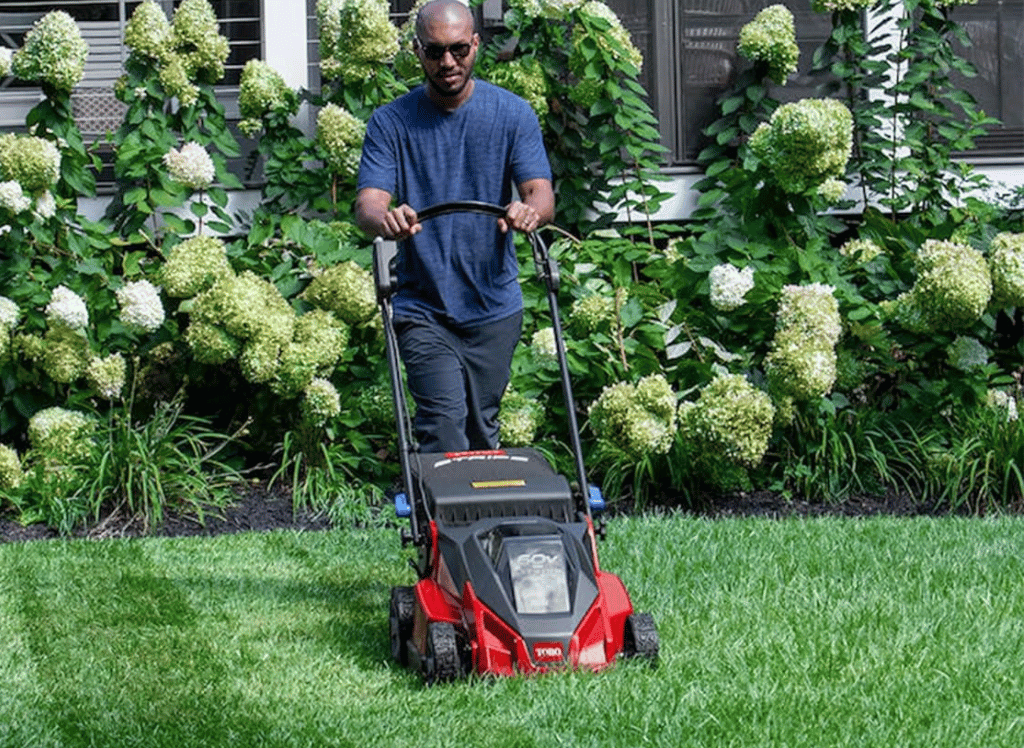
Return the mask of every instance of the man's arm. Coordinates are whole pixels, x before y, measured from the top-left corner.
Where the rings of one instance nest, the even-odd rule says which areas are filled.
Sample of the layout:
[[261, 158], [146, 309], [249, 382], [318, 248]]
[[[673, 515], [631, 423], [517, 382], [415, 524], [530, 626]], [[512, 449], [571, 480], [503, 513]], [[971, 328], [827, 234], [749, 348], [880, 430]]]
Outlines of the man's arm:
[[400, 241], [419, 232], [422, 228], [415, 211], [406, 204], [391, 209], [392, 196], [386, 191], [377, 188], [367, 187], [358, 192], [355, 205], [355, 217], [358, 226], [371, 236], [380, 236], [386, 239]]
[[551, 180], [539, 178], [525, 181], [517, 186], [521, 201], [514, 201], [506, 207], [506, 217], [497, 221], [503, 233], [511, 229], [526, 232], [534, 231], [554, 219], [555, 203]]

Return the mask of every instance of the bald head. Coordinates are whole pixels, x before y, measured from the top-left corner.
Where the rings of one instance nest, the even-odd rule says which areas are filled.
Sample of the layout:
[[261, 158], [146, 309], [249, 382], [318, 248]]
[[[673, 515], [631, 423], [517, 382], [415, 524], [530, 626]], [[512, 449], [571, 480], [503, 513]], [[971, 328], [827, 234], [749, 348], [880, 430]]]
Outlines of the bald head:
[[418, 36], [427, 36], [431, 28], [441, 25], [468, 27], [471, 34], [475, 29], [475, 19], [469, 8], [459, 0], [431, 0], [418, 11], [416, 21], [416, 32]]

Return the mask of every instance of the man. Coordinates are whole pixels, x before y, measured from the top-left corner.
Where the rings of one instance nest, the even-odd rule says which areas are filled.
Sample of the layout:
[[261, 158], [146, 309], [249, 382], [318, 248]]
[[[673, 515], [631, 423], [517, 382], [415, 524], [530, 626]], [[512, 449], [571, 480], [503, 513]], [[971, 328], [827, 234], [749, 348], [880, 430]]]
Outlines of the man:
[[[551, 172], [537, 118], [524, 100], [471, 75], [480, 43], [471, 11], [458, 0], [435, 0], [423, 6], [417, 15], [415, 48], [425, 76], [425, 84], [374, 112], [368, 124], [360, 167], [355, 219], [367, 233], [402, 242], [397, 264], [398, 289], [393, 306], [400, 351], [416, 407], [414, 426], [420, 451], [431, 452], [494, 448], [498, 441], [498, 409], [509, 380], [512, 355], [522, 329], [522, 300], [511, 230], [530, 232], [550, 221], [555, 213]], [[416, 211], [446, 201], [479, 200], [506, 207], [503, 218], [466, 213], [444, 215], [419, 224]], [[513, 183], [520, 197], [512, 200]]]

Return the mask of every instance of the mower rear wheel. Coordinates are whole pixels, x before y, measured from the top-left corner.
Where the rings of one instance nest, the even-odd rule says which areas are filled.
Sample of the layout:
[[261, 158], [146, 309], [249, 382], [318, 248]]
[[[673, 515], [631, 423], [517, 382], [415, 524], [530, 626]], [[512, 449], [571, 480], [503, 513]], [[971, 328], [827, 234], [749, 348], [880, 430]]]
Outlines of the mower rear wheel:
[[450, 682], [458, 679], [463, 673], [460, 663], [457, 638], [454, 626], [450, 623], [444, 622], [434, 622], [429, 624], [426, 645], [426, 655], [423, 661], [423, 674], [425, 682], [429, 685]]
[[406, 586], [400, 586], [391, 588], [391, 593], [389, 617], [389, 628], [392, 658], [405, 668], [409, 663], [408, 642], [412, 635], [416, 601], [414, 588]]
[[650, 613], [635, 613], [628, 616], [625, 625], [623, 645], [623, 655], [628, 658], [641, 658], [649, 660], [652, 667], [656, 666], [658, 661], [660, 644], [659, 637], [653, 617]]

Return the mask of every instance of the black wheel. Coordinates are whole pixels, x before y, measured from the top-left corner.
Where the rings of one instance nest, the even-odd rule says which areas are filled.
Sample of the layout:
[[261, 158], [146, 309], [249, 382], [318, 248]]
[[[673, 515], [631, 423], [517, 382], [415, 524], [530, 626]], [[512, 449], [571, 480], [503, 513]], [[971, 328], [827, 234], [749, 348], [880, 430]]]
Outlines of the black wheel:
[[429, 624], [426, 646], [426, 655], [423, 661], [423, 673], [425, 682], [429, 685], [454, 681], [461, 676], [462, 670], [459, 660], [458, 644], [455, 629], [451, 623], [437, 622]]
[[635, 613], [628, 616], [625, 625], [623, 655], [628, 658], [640, 658], [647, 659], [652, 667], [657, 665], [660, 645], [657, 629], [652, 615], [648, 613]]
[[416, 600], [414, 588], [405, 586], [391, 588], [389, 623], [391, 650], [392, 657], [404, 667], [408, 665], [409, 661], [408, 642], [412, 634]]

